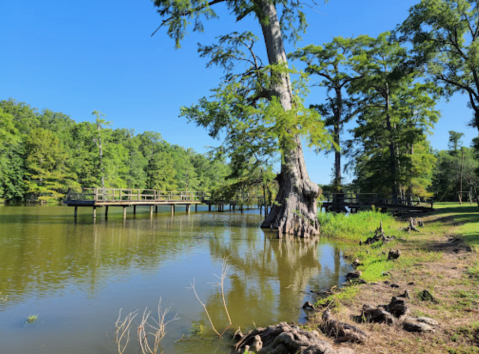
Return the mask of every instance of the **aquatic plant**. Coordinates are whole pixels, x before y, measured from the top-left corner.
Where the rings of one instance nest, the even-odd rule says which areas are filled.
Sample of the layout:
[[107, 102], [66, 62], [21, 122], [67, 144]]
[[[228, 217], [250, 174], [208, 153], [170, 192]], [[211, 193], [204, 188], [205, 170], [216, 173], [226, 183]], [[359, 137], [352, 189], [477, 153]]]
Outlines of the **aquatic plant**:
[[229, 266], [227, 260], [228, 257], [225, 257], [223, 260], [221, 276], [215, 275], [219, 281], [215, 283], [221, 290], [224, 309], [228, 318], [229, 323], [220, 335], [214, 324], [206, 307], [205, 303], [201, 301], [196, 291], [195, 283], [194, 279], [190, 286], [193, 291], [196, 297], [199, 302], [203, 307], [212, 328], [220, 339], [224, 333], [229, 329], [232, 324], [232, 322], [227, 306], [224, 293], [224, 282], [227, 276], [229, 270]]
[[7, 301], [8, 299], [8, 295], [2, 296], [2, 294], [0, 291], [0, 301]]
[[[143, 354], [157, 354], [161, 341], [166, 334], [166, 328], [169, 323], [178, 319], [176, 314], [172, 319], [166, 320], [167, 315], [171, 309], [167, 307], [164, 311], [161, 307], [161, 298], [160, 298], [157, 309], [157, 313], [158, 319], [150, 318], [151, 312], [150, 310], [148, 313], [146, 308], [143, 314], [142, 320], [138, 328], [138, 339], [140, 343], [140, 348]], [[154, 339], [152, 346], [148, 343], [148, 334], [152, 335]], [[148, 332], [147, 328], [149, 328], [153, 332]], [[153, 324], [148, 320], [152, 320]]]
[[[143, 312], [142, 318], [137, 328], [137, 336], [142, 354], [156, 354], [159, 349], [161, 341], [166, 334], [166, 328], [169, 323], [178, 319], [177, 315], [168, 320], [166, 318], [171, 308], [162, 309], [161, 304], [161, 298], [159, 299], [157, 310], [157, 319], [153, 318], [147, 307]], [[115, 341], [116, 341], [119, 354], [124, 354], [130, 340], [130, 330], [133, 320], [138, 314], [138, 310], [131, 312], [122, 319], [121, 310], [120, 308], [119, 316], [115, 324], [116, 329], [115, 334]], [[148, 340], [148, 335], [154, 338], [152, 344]]]
[[31, 314], [27, 317], [26, 322], [27, 324], [31, 324], [38, 320], [38, 314]]

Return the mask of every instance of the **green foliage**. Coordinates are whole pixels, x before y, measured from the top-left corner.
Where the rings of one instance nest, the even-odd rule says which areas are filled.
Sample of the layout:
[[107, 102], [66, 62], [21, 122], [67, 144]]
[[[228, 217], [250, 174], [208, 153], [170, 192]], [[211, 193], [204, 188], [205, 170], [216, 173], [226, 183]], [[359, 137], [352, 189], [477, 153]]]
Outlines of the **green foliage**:
[[[176, 47], [179, 48], [181, 41], [187, 33], [187, 28], [193, 25], [193, 31], [202, 32], [204, 29], [203, 20], [217, 19], [219, 15], [213, 10], [214, 5], [221, 3], [225, 4], [231, 14], [238, 22], [250, 15], [254, 16], [258, 19], [260, 23], [267, 23], [268, 19], [263, 10], [263, 3], [257, 1], [239, 0], [241, 1], [223, 0], [154, 0], [155, 7], [158, 7], [158, 13], [163, 19], [159, 28], [163, 26], [167, 27], [167, 35], [174, 39]], [[281, 10], [280, 17], [280, 25], [283, 38], [289, 40], [296, 42], [301, 38], [301, 33], [306, 31], [307, 24], [305, 15], [302, 10], [304, 5], [300, 1], [280, 0], [274, 3], [275, 7]]]
[[418, 194], [426, 197], [425, 187], [430, 183], [431, 171], [434, 164], [434, 157], [426, 139], [427, 135], [439, 118], [439, 113], [435, 108], [437, 91], [433, 84], [421, 82], [419, 72], [408, 68], [405, 64], [408, 59], [407, 50], [398, 43], [393, 41], [388, 33], [383, 33], [376, 39], [361, 35], [351, 64], [354, 71], [358, 73], [360, 79], [353, 81], [349, 89], [350, 94], [359, 96], [365, 106], [357, 120], [358, 125], [352, 130], [354, 137], [348, 144], [349, 154], [356, 176], [355, 184], [362, 190], [390, 195]]
[[410, 41], [413, 45], [414, 58], [413, 63], [418, 66], [425, 63], [427, 68], [428, 77], [434, 82], [442, 86], [444, 95], [449, 96], [456, 92], [466, 93], [469, 98], [469, 103], [474, 113], [474, 118], [470, 124], [479, 128], [479, 78], [478, 74], [479, 66], [479, 15], [477, 1], [473, 0], [422, 0], [410, 9], [408, 18], [397, 29], [401, 39]]
[[112, 129], [111, 124], [103, 119], [101, 112], [94, 111], [95, 122], [83, 122], [77, 123], [62, 113], [58, 113], [47, 110], [40, 112], [23, 103], [9, 100], [0, 102], [0, 198], [8, 202], [43, 201], [48, 202], [60, 200], [69, 188], [92, 187], [129, 188], [142, 188], [168, 190], [181, 190], [210, 191], [223, 185], [229, 172], [228, 166], [220, 161], [210, 159], [192, 150], [170, 145], [157, 132], [146, 132], [139, 134], [127, 129]]
[[458, 193], [462, 188], [462, 196], [463, 200], [471, 200], [475, 196], [479, 187], [479, 178], [477, 174], [479, 167], [479, 163], [477, 159], [477, 153], [475, 149], [461, 146], [460, 138], [464, 134], [453, 131], [450, 131], [449, 146], [450, 150], [442, 150], [435, 153], [437, 162], [434, 167], [432, 182], [430, 189], [435, 195], [436, 200], [441, 201], [454, 201], [458, 200]]
[[[251, 49], [257, 39], [251, 32], [228, 34], [219, 38], [219, 44], [210, 46], [200, 46], [201, 56], [210, 58], [208, 65], [216, 65], [225, 70], [225, 81], [212, 91], [212, 96], [200, 99], [199, 103], [189, 107], [182, 107], [181, 112], [189, 121], [207, 129], [211, 137], [219, 138], [223, 132], [226, 137], [222, 145], [213, 151], [216, 156], [222, 158], [226, 156], [230, 159], [233, 171], [243, 171], [249, 163], [259, 168], [265, 168], [282, 155], [297, 146], [299, 137], [303, 137], [313, 145], [329, 146], [330, 140], [316, 111], [304, 107], [303, 98], [305, 91], [303, 76], [293, 85], [294, 99], [291, 109], [285, 110], [279, 98], [274, 93], [278, 81], [285, 75], [289, 75], [297, 72], [287, 67], [284, 63], [264, 66], [262, 62]], [[241, 62], [246, 62], [244, 71], [239, 72], [235, 71]]]
[[[317, 104], [310, 107], [314, 109], [323, 117], [326, 127], [329, 127], [329, 132], [333, 137], [333, 146], [337, 153], [335, 154], [334, 183], [337, 192], [341, 187], [342, 183], [341, 178], [341, 141], [340, 137], [344, 124], [348, 123], [360, 110], [362, 105], [352, 95], [347, 95], [347, 91], [350, 87], [352, 82], [360, 78], [360, 75], [352, 70], [352, 59], [354, 50], [361, 38], [358, 39], [335, 37], [332, 41], [321, 46], [310, 45], [299, 50], [289, 55], [288, 58], [298, 59], [307, 64], [305, 71], [310, 77], [317, 77], [321, 80], [314, 85], [326, 88], [328, 96], [326, 103]], [[332, 149], [327, 150], [328, 153], [334, 150]]]

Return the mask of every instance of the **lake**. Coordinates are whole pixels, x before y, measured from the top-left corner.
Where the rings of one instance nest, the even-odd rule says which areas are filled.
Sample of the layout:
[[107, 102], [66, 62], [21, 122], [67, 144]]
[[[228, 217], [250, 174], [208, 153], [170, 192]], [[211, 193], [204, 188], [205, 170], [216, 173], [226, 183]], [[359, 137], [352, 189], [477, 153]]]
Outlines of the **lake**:
[[[164, 307], [170, 307], [168, 320], [176, 314], [180, 319], [169, 324], [161, 346], [163, 353], [229, 353], [228, 339], [215, 340], [202, 306], [189, 286], [194, 280], [199, 298], [204, 302], [218, 331], [222, 331], [228, 324], [216, 275], [220, 275], [225, 256], [230, 267], [225, 282], [225, 298], [233, 324], [230, 328], [246, 330], [283, 321], [301, 322], [305, 315], [301, 308], [304, 301], [311, 299], [306, 291], [326, 289], [344, 282], [344, 276], [351, 268], [342, 256], [341, 246], [323, 239], [307, 240], [286, 238], [277, 239], [275, 233], [259, 229], [262, 217], [257, 210], [248, 210], [242, 214], [238, 212], [209, 212], [202, 205], [197, 213], [186, 214], [184, 208], [178, 207], [173, 217], [167, 207], [150, 218], [148, 207], [138, 208], [136, 217], [129, 213], [123, 221], [121, 208], [110, 208], [108, 221], [104, 219], [100, 207], [97, 221], [92, 220], [92, 208], [79, 208], [79, 218], [73, 219], [73, 209], [62, 206], [0, 207], [0, 293], [8, 298], [0, 303], [0, 354], [18, 353], [81, 354], [119, 353], [113, 336], [120, 308], [124, 314], [137, 310], [141, 313], [133, 322], [138, 322], [146, 306], [155, 313], [160, 297]], [[129, 346], [125, 353], [138, 353], [139, 347], [133, 327]], [[38, 319], [30, 324], [25, 323], [28, 315], [38, 315]]]

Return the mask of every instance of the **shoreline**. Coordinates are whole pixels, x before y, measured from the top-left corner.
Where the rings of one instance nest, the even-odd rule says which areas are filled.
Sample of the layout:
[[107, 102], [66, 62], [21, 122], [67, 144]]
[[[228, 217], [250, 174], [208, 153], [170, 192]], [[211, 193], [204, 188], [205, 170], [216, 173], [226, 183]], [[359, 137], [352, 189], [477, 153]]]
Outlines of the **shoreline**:
[[[361, 281], [354, 280], [338, 289], [333, 289], [329, 296], [320, 298], [310, 307], [308, 321], [297, 328], [307, 332], [319, 332], [318, 340], [326, 342], [339, 352], [346, 351], [360, 354], [379, 353], [447, 353], [456, 354], [479, 353], [479, 211], [476, 205], [461, 205], [454, 203], [439, 203], [435, 211], [419, 216], [424, 225], [415, 231], [405, 231], [409, 224], [409, 220], [395, 218], [391, 215], [371, 211], [348, 215], [322, 216], [323, 237], [336, 241], [348, 241], [345, 257], [352, 262], [359, 261], [360, 265], [355, 267]], [[391, 319], [389, 324], [364, 322], [365, 314], [364, 309], [390, 309], [394, 298], [404, 305], [404, 313]], [[384, 235], [397, 238], [386, 243], [378, 242], [369, 245], [363, 244], [379, 226], [379, 220], [383, 223]], [[341, 338], [337, 331], [337, 323], [354, 327]], [[389, 250], [399, 250], [400, 256], [396, 259], [388, 259]], [[359, 338], [350, 334], [357, 330], [366, 335]], [[331, 332], [331, 320], [336, 324], [336, 330]], [[432, 296], [424, 299], [423, 292]], [[327, 311], [330, 317], [325, 320], [324, 315]], [[423, 320], [430, 323], [424, 325]]]

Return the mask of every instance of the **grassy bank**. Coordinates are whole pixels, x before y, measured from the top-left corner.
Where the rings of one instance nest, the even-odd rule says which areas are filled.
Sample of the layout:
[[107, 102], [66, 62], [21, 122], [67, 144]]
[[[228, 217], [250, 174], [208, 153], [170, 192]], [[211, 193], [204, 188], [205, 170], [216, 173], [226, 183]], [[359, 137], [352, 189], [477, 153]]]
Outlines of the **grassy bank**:
[[[479, 353], [479, 250], [479, 208], [474, 205], [460, 205], [456, 203], [441, 203], [435, 206], [436, 210], [428, 215], [421, 215], [425, 225], [416, 232], [406, 232], [407, 221], [396, 219], [391, 215], [371, 211], [348, 215], [334, 214], [319, 214], [319, 219], [323, 236], [345, 241], [349, 244], [343, 252], [352, 261], [358, 258], [362, 264], [357, 268], [362, 271], [361, 278], [369, 284], [346, 286], [330, 297], [316, 302], [319, 307], [332, 303], [334, 316], [343, 321], [351, 323], [351, 316], [360, 314], [361, 307], [365, 304], [375, 306], [389, 303], [392, 296], [396, 296], [408, 289], [412, 299], [407, 300], [411, 315], [432, 317], [441, 323], [435, 333], [417, 334], [406, 332], [398, 325], [389, 326], [384, 324], [356, 324], [371, 334], [370, 341], [367, 345], [350, 345], [359, 353], [396, 353], [409, 351], [416, 353]], [[386, 236], [396, 236], [397, 240], [385, 244], [381, 242], [371, 245], [359, 246], [359, 240], [365, 240], [372, 235], [382, 221]], [[436, 298], [438, 302], [423, 302], [417, 296], [423, 290], [428, 290]], [[396, 260], [388, 260], [387, 254], [390, 249], [401, 249], [401, 257]], [[398, 284], [399, 288], [391, 288], [390, 283]]]

